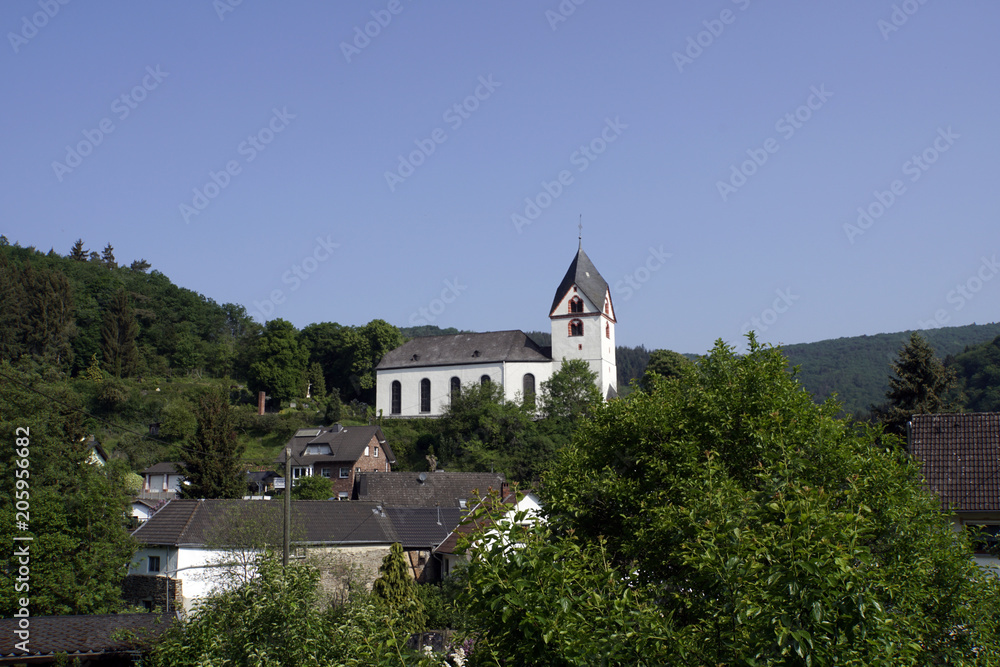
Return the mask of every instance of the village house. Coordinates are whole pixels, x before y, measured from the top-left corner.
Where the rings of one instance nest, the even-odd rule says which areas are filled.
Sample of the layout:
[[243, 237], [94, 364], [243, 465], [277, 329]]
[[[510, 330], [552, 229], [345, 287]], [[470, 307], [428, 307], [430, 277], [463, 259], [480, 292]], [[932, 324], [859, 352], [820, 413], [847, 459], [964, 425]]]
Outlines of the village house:
[[[139, 546], [124, 583], [123, 596], [126, 602], [149, 609], [180, 610], [187, 612], [224, 582], [249, 578], [253, 573], [253, 559], [266, 548], [281, 550], [283, 530], [283, 503], [251, 500], [171, 500], [132, 533]], [[400, 541], [383, 507], [371, 502], [292, 501], [291, 542], [295, 561], [315, 566], [320, 571], [322, 587], [327, 596], [342, 598], [350, 581], [359, 581], [369, 588], [378, 574], [378, 568], [393, 543]]]
[[283, 472], [285, 465], [285, 449], [291, 448], [291, 466], [292, 480], [310, 476], [318, 476], [331, 480], [331, 496], [341, 500], [350, 500], [356, 477], [360, 473], [389, 473], [395, 463], [395, 457], [379, 426], [344, 426], [336, 424], [325, 428], [299, 429], [288, 442], [275, 463]]
[[922, 470], [927, 486], [940, 497], [942, 509], [951, 513], [953, 524], [956, 530], [975, 529], [983, 534], [976, 544], [975, 560], [982, 566], [995, 569], [1000, 574], [1000, 558], [989, 550], [996, 547], [1000, 526], [1000, 413], [964, 413], [960, 414], [914, 414], [908, 428], [909, 453], [922, 464]]

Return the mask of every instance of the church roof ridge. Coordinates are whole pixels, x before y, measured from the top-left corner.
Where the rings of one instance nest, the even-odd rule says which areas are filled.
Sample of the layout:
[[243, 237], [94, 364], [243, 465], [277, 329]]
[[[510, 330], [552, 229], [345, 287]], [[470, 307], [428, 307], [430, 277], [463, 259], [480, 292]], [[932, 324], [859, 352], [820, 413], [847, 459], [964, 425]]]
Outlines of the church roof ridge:
[[447, 334], [414, 338], [386, 354], [375, 369], [380, 370], [399, 368], [507, 361], [551, 361], [551, 357], [522, 330], [513, 329], [493, 332]]

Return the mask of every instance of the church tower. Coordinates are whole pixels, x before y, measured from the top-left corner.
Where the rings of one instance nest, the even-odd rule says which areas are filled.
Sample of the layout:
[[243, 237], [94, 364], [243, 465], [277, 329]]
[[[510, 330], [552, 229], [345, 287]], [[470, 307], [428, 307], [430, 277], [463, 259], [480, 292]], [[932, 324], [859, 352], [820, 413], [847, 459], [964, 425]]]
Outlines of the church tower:
[[597, 375], [597, 383], [605, 400], [617, 396], [617, 374], [615, 348], [615, 314], [608, 285], [582, 248], [582, 241], [578, 251], [556, 291], [550, 312], [552, 343], [552, 357], [556, 365], [555, 371], [563, 359], [583, 359]]

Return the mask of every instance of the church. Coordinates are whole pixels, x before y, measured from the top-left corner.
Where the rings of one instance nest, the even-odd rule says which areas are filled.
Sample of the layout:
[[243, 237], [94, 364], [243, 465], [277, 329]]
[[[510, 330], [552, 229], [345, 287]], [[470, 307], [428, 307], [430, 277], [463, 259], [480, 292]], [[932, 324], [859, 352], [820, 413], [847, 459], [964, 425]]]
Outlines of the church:
[[520, 330], [421, 337], [413, 339], [385, 355], [376, 368], [376, 411], [385, 417], [440, 417], [464, 384], [492, 382], [500, 384], [505, 400], [520, 400], [541, 390], [541, 385], [568, 359], [583, 359], [597, 375], [596, 382], [605, 400], [617, 396], [617, 374], [615, 350], [615, 313], [608, 285], [581, 246], [555, 292], [550, 311], [551, 347], [539, 346]]

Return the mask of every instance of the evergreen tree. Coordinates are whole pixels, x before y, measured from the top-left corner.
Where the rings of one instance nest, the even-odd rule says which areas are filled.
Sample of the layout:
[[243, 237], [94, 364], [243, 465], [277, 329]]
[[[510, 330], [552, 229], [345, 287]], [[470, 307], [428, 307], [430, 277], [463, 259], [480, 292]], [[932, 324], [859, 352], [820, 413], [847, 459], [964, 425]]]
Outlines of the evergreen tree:
[[116, 269], [118, 266], [113, 253], [114, 250], [110, 242], [109, 242], [104, 249], [101, 258], [102, 263], [109, 269]]
[[326, 384], [322, 369], [319, 363], [315, 362], [310, 365], [308, 374], [311, 387], [311, 396], [318, 400], [324, 399], [326, 395]]
[[398, 619], [404, 628], [410, 631], [423, 631], [427, 619], [425, 611], [416, 590], [416, 583], [411, 575], [404, 552], [400, 543], [393, 543], [389, 553], [385, 556], [379, 569], [380, 575], [373, 583], [372, 590], [373, 596], [388, 608], [389, 616]]
[[902, 436], [906, 436], [906, 426], [913, 414], [954, 412], [960, 408], [955, 396], [956, 386], [956, 374], [935, 357], [932, 347], [915, 331], [909, 341], [899, 352], [896, 360], [892, 365], [893, 374], [889, 380], [890, 387], [886, 394], [887, 403], [874, 409], [879, 421], [885, 425], [887, 431]]
[[82, 239], [78, 239], [74, 244], [68, 257], [69, 259], [80, 262], [87, 262], [89, 251], [84, 248], [84, 242]]
[[245, 447], [237, 439], [229, 403], [221, 391], [214, 391], [201, 396], [196, 412], [197, 428], [193, 443], [181, 451], [185, 470], [185, 482], [182, 493], [186, 498], [241, 498], [246, 492], [246, 481], [241, 459]]
[[138, 347], [136, 341], [139, 331], [138, 325], [127, 294], [123, 288], [119, 288], [105, 312], [101, 329], [101, 348], [105, 366], [110, 373], [116, 377], [128, 377], [138, 372], [139, 360]]
[[130, 268], [132, 271], [143, 272], [147, 271], [152, 266], [144, 259], [140, 259], [132, 262]]

